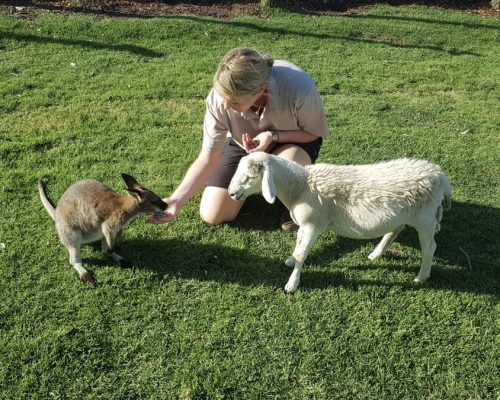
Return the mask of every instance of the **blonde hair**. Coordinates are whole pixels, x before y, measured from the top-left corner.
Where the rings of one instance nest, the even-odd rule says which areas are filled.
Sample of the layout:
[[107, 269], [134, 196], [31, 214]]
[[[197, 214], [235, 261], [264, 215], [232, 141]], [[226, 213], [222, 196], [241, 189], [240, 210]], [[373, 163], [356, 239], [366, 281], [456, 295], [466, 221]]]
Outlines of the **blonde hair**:
[[245, 95], [257, 93], [267, 81], [274, 62], [273, 58], [267, 55], [262, 55], [255, 50], [248, 48], [235, 48], [227, 53], [221, 61], [214, 77], [214, 88], [220, 95], [226, 98], [237, 98]]

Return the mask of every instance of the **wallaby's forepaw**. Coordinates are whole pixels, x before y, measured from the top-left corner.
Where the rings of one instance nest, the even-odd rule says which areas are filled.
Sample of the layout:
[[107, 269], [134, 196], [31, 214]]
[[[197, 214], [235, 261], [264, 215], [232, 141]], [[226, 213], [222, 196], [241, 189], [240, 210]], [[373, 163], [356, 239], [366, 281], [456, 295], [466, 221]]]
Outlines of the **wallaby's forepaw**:
[[88, 271], [86, 271], [80, 275], [80, 281], [84, 284], [88, 285], [93, 288], [97, 287], [96, 286], [96, 281]]
[[113, 251], [108, 253], [121, 268], [127, 269], [131, 271], [133, 270], [133, 264], [129, 261], [123, 257]]
[[131, 262], [124, 258], [121, 258], [118, 262], [119, 266], [122, 268], [132, 270], [133, 268], [133, 264]]

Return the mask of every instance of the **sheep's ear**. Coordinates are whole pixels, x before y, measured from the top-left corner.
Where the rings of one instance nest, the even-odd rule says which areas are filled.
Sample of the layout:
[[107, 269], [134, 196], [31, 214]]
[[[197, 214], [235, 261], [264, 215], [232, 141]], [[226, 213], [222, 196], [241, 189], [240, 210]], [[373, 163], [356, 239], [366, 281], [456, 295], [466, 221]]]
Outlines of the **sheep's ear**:
[[276, 196], [276, 189], [273, 178], [270, 173], [268, 168], [264, 168], [264, 170], [262, 180], [262, 192], [263, 196], [268, 203], [272, 204], [275, 202]]

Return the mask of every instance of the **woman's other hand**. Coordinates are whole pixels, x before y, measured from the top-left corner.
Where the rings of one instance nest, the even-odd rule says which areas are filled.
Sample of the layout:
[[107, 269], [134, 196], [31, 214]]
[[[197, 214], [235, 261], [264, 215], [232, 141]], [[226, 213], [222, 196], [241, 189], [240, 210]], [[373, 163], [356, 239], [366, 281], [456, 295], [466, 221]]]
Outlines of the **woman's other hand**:
[[244, 147], [247, 153], [251, 153], [260, 151], [264, 152], [268, 151], [271, 146], [273, 142], [272, 137], [272, 133], [269, 131], [263, 131], [253, 138], [252, 139], [248, 133], [243, 134], [242, 138]]

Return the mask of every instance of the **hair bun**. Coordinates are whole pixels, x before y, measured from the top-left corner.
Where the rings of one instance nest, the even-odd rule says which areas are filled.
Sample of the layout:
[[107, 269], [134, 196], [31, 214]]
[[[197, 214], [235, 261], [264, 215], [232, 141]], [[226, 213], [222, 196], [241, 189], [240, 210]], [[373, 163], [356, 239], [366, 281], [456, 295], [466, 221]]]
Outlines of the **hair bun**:
[[214, 88], [220, 95], [226, 98], [237, 98], [245, 95], [258, 93], [267, 81], [274, 63], [274, 59], [269, 55], [262, 55], [254, 49], [248, 48], [235, 48], [226, 54], [220, 63], [214, 78]]

